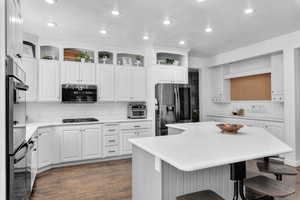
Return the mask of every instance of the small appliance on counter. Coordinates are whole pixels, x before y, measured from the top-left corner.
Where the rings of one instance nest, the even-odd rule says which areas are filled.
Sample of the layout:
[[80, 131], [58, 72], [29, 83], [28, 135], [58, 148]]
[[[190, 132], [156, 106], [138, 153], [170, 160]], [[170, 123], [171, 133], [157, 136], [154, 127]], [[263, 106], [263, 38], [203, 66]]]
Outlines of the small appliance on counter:
[[91, 122], [98, 122], [99, 120], [95, 118], [73, 118], [69, 119], [64, 119], [62, 120], [64, 124], [65, 123], [76, 123]]
[[65, 103], [96, 103], [97, 101], [97, 86], [95, 85], [75, 84], [62, 84], [62, 102]]
[[147, 116], [147, 108], [146, 103], [140, 103], [136, 102], [138, 103], [129, 103], [128, 106], [128, 118], [131, 119], [145, 119]]

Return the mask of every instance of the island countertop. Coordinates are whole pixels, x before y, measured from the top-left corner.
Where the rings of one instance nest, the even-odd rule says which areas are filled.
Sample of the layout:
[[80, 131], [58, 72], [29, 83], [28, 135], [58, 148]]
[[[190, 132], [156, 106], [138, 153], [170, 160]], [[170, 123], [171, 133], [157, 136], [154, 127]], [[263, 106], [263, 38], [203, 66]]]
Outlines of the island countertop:
[[198, 123], [174, 124], [167, 126], [183, 130], [183, 134], [176, 135], [153, 137], [148, 138], [130, 139], [129, 141], [134, 145], [182, 171], [192, 171], [214, 167], [249, 160], [291, 152], [292, 150], [289, 146], [278, 139], [262, 128], [256, 127], [243, 127], [237, 135], [223, 134], [221, 133], [215, 122], [202, 122]]

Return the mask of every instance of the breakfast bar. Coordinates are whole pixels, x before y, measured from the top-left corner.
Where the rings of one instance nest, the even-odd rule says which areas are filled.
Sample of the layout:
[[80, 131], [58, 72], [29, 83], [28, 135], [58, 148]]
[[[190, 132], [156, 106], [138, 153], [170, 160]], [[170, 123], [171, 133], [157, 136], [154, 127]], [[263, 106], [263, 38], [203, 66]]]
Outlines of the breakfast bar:
[[217, 193], [226, 200], [237, 198], [237, 194], [243, 199], [243, 178], [246, 168], [245, 161], [288, 153], [292, 151], [290, 147], [272, 135], [263, 128], [253, 127], [244, 127], [236, 134], [225, 134], [220, 131], [215, 122], [201, 122], [199, 123], [192, 123], [168, 125], [169, 128], [175, 130], [176, 134], [165, 136], [135, 139], [129, 140], [133, 145], [133, 194], [133, 200], [175, 200], [178, 196], [189, 193], [206, 190], [211, 190]]

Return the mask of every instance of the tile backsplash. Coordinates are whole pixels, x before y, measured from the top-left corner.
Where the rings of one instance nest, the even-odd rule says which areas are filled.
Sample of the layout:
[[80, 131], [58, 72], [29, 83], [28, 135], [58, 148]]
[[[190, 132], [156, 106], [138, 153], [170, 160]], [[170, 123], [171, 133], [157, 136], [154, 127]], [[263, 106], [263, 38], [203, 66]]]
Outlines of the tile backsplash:
[[[29, 122], [52, 121], [60, 121], [64, 118], [68, 118], [91, 117], [95, 117], [100, 120], [121, 119], [127, 119], [127, 103], [123, 102], [121, 103], [109, 102], [105, 103], [87, 104], [72, 104], [50, 103], [32, 103], [28, 102], [27, 105], [27, 114]], [[19, 111], [16, 111], [17, 116]]]

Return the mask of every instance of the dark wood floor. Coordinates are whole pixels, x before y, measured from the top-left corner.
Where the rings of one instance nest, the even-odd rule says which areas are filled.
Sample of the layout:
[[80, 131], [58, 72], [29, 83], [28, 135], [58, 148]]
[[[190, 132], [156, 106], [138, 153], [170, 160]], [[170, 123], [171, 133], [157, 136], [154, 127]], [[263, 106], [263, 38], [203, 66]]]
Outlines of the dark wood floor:
[[[113, 161], [84, 165], [54, 169], [39, 175], [33, 190], [32, 200], [131, 200], [131, 160], [120, 160], [118, 161]], [[287, 198], [289, 200], [300, 200], [300, 174], [296, 177], [285, 177], [284, 182], [296, 188], [297, 192], [294, 196]], [[249, 162], [247, 165], [247, 169], [258, 172], [254, 162]]]
[[118, 161], [103, 162], [101, 163], [84, 165], [54, 169], [39, 175], [34, 186], [31, 200], [131, 200], [131, 160], [120, 160]]

